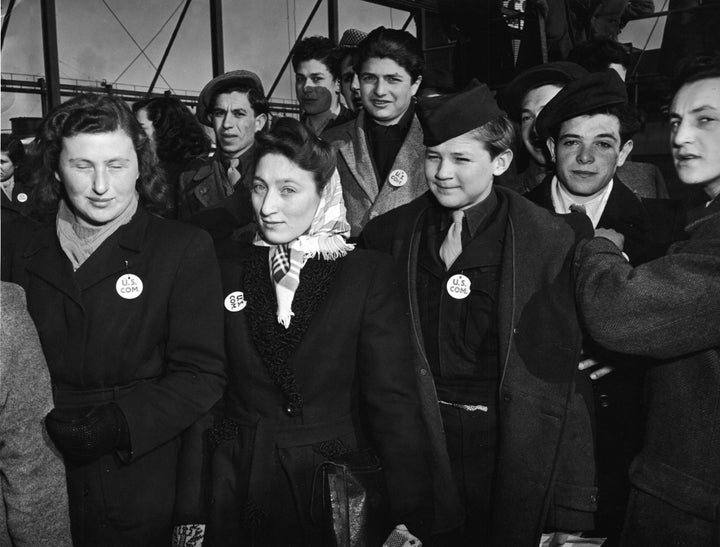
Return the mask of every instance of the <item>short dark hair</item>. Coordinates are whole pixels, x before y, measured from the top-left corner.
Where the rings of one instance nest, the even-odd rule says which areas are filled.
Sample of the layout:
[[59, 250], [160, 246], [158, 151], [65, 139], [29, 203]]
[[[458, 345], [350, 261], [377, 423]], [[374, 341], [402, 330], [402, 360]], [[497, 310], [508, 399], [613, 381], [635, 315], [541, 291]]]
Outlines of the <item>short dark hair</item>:
[[316, 60], [324, 64], [334, 79], [338, 80], [340, 77], [340, 62], [341, 58], [336, 55], [335, 47], [332, 41], [328, 38], [320, 36], [313, 36], [300, 40], [293, 50], [292, 63], [294, 71], [297, 72], [299, 65], [305, 61]]
[[[602, 114], [612, 116], [617, 118], [619, 122], [619, 133], [621, 146], [631, 139], [633, 135], [641, 130], [643, 124], [642, 119], [638, 111], [632, 106], [628, 104], [621, 104], [597, 108], [579, 115], [580, 116], [592, 116]], [[557, 141], [562, 124], [569, 120], [564, 120], [552, 128], [552, 132], [551, 136]]]
[[673, 82], [671, 99], [676, 95], [680, 88], [687, 84], [702, 80], [716, 78], [720, 78], [720, 54], [710, 56], [688, 57], [682, 60], [678, 65], [677, 75]]
[[63, 145], [63, 139], [85, 133], [98, 134], [123, 130], [132, 141], [138, 160], [139, 176], [136, 185], [142, 205], [151, 212], [162, 213], [171, 208], [169, 189], [159, 168], [157, 156], [148, 138], [128, 105], [121, 99], [112, 95], [82, 94], [56, 107], [43, 121], [37, 131], [35, 142], [36, 151], [41, 161], [34, 173], [37, 188], [36, 192], [38, 207], [43, 213], [55, 210], [64, 192], [64, 186], [56, 179], [55, 174], [59, 166], [59, 158]]
[[2, 134], [1, 139], [1, 149], [3, 152], [7, 152], [8, 157], [15, 167], [25, 159], [25, 151], [24, 146], [18, 137], [8, 134]]
[[405, 69], [411, 77], [413, 83], [422, 75], [425, 65], [422, 49], [418, 40], [407, 31], [379, 27], [370, 32], [368, 36], [359, 44], [355, 65], [355, 71], [360, 75], [362, 66], [369, 58], [389, 58]]
[[336, 152], [330, 144], [318, 138], [300, 122], [294, 118], [284, 117], [277, 120], [267, 133], [256, 133], [256, 149], [255, 156], [258, 163], [263, 156], [274, 153], [282, 155], [302, 169], [311, 172], [319, 194], [329, 181], [336, 167]]
[[220, 86], [214, 91], [208, 103], [209, 107], [206, 111], [207, 118], [211, 118], [213, 109], [218, 95], [235, 92], [246, 93], [250, 104], [256, 117], [262, 114], [269, 115], [269, 103], [266, 97], [257, 89], [253, 87], [243, 86], [230, 81], [226, 85]]
[[627, 70], [629, 66], [631, 57], [629, 49], [615, 40], [605, 37], [597, 37], [577, 44], [569, 53], [567, 60], [575, 63], [581, 66], [590, 72], [601, 72], [609, 68], [609, 64], [619, 64]]
[[513, 124], [507, 116], [503, 115], [496, 118], [475, 129], [470, 131], [470, 135], [475, 139], [482, 142], [493, 160], [504, 151], [512, 149], [515, 141], [515, 129]]
[[144, 109], [155, 130], [155, 149], [160, 160], [171, 163], [181, 163], [189, 159], [201, 157], [207, 154], [210, 150], [210, 140], [193, 113], [179, 99], [172, 97], [159, 97], [144, 101], [140, 101], [132, 106], [135, 113]]

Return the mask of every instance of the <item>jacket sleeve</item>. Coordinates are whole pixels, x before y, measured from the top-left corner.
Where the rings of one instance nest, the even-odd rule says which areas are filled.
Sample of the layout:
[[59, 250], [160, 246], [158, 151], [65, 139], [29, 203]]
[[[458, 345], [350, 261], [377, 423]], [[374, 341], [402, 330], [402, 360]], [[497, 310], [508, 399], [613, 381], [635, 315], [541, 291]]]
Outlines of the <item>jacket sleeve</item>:
[[391, 258], [374, 255], [379, 258], [365, 300], [362, 328], [359, 341], [359, 377], [363, 404], [362, 411], [381, 459], [388, 488], [393, 516], [398, 522], [406, 525], [412, 534], [424, 539], [429, 531], [432, 511], [432, 493], [426, 449], [428, 443], [426, 430], [421, 418], [417, 385], [415, 380], [409, 343], [409, 327], [396, 274]]
[[600, 344], [613, 351], [657, 358], [672, 358], [689, 353], [705, 350], [720, 345], [720, 330], [717, 326], [720, 321], [720, 257], [717, 253], [677, 252], [634, 268], [622, 257], [619, 250], [609, 241], [603, 238], [595, 238], [579, 246], [576, 256], [577, 274], [576, 295], [580, 313], [585, 326], [593, 338]]
[[221, 397], [226, 382], [224, 348], [222, 294], [219, 269], [210, 238], [204, 231], [193, 231], [177, 264], [174, 278], [168, 281], [171, 285], [167, 305], [165, 359], [165, 372], [157, 381], [142, 383], [126, 397], [118, 401], [129, 426], [131, 445], [129, 460], [136, 458], [175, 437], [211, 408]]
[[6, 518], [5, 526], [0, 522], [0, 544], [4, 544], [2, 534], [9, 533], [11, 544], [20, 547], [51, 546], [71, 546], [71, 540], [65, 472], [62, 460], [56, 452], [44, 428], [44, 417], [53, 407], [49, 372], [42, 353], [36, 329], [26, 309], [24, 293], [19, 287], [6, 283], [2, 283], [2, 363], [0, 370], [0, 486], [3, 504], [0, 521]]

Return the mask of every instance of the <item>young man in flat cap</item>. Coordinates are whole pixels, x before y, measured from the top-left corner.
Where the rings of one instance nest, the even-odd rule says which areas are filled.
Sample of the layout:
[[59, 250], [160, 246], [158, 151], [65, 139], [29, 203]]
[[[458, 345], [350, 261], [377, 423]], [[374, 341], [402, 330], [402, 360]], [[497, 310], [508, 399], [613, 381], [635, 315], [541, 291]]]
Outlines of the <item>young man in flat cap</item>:
[[424, 148], [422, 144], [422, 130], [415, 115], [414, 98], [421, 83], [424, 64], [423, 53], [418, 40], [406, 31], [379, 27], [371, 32], [359, 45], [356, 60], [356, 71], [358, 75], [363, 108], [355, 120], [329, 130], [323, 134], [323, 139], [334, 144], [338, 152], [337, 162], [352, 237], [357, 237], [367, 221], [414, 199], [427, 190], [422, 168]]
[[682, 183], [703, 187], [710, 201], [692, 214], [692, 221], [685, 227], [689, 240], [675, 243], [663, 257], [634, 268], [606, 238], [595, 238], [579, 249], [578, 255], [577, 298], [584, 323], [594, 339], [610, 350], [659, 359], [647, 372], [647, 417], [642, 450], [630, 467], [632, 489], [621, 546], [720, 546], [720, 327], [720, 169], [720, 58], [697, 61], [680, 76], [670, 110], [670, 139], [675, 167]]
[[572, 259], [578, 241], [593, 234], [586, 216], [577, 214], [562, 217], [538, 207], [508, 189], [493, 186], [493, 179], [509, 168], [514, 131], [511, 123], [497, 106], [487, 86], [479, 84], [459, 94], [420, 99], [418, 109], [427, 147], [423, 166], [431, 192], [368, 223], [361, 237], [366, 246], [393, 253], [407, 275], [408, 298], [417, 357], [415, 365], [426, 424], [431, 437], [436, 500], [435, 529], [439, 545], [537, 546], [545, 530], [579, 531], [592, 529], [596, 498], [589, 378], [576, 378], [582, 335], [574, 304]]
[[260, 79], [255, 73], [245, 70], [236, 70], [219, 76], [210, 81], [200, 93], [196, 113], [198, 120], [203, 124], [212, 128], [215, 135], [216, 151], [213, 157], [195, 161], [179, 176], [178, 203], [178, 219], [184, 220], [202, 210], [218, 206], [227, 197], [237, 193], [231, 204], [239, 216], [252, 218], [249, 189], [254, 173], [255, 162], [252, 151], [255, 133], [263, 129], [268, 121], [269, 108]]
[[336, 50], [336, 54], [340, 60], [340, 90], [348, 109], [356, 116], [362, 107], [362, 100], [360, 94], [359, 80], [355, 71], [355, 57], [359, 43], [367, 37], [367, 33], [356, 29], [347, 29], [343, 34]]

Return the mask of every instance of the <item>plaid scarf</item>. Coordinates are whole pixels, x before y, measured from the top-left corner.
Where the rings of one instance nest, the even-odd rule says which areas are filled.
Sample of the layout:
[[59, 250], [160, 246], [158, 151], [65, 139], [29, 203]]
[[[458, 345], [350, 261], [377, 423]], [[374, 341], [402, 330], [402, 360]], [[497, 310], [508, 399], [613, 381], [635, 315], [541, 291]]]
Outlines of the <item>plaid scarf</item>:
[[281, 245], [272, 245], [263, 240], [260, 231], [255, 235], [254, 245], [270, 247], [269, 258], [271, 276], [274, 283], [278, 306], [277, 311], [278, 320], [285, 328], [289, 327], [291, 318], [294, 314], [292, 310], [292, 302], [300, 280], [300, 272], [309, 258], [320, 256], [325, 260], [334, 260], [345, 255], [356, 246], [345, 242], [350, 232], [350, 226], [346, 219], [346, 210], [343, 199], [339, 175], [336, 169], [330, 180], [324, 187], [317, 210], [308, 231], [291, 242]]

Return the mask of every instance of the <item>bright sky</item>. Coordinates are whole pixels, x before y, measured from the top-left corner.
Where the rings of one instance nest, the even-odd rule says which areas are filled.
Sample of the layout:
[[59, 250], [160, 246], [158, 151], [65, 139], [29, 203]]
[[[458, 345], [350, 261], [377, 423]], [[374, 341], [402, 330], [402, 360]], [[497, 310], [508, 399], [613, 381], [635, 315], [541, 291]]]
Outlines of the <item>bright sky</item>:
[[[60, 66], [60, 77], [138, 85], [143, 91], [150, 84], [166, 47], [186, 0], [56, 0]], [[256, 71], [269, 89], [298, 33], [305, 22], [316, 0], [224, 0], [223, 9], [226, 71], [242, 68]], [[198, 92], [211, 77], [209, 0], [193, 0], [166, 63], [156, 87], [159, 91], [168, 88]], [[44, 71], [39, 0], [16, 0], [2, 53], [2, 73], [42, 75]], [[339, 0], [339, 32], [351, 27], [367, 31], [380, 25], [401, 29], [407, 18], [408, 13], [357, 0]], [[10, 118], [18, 116], [42, 116], [38, 95], [2, 94], [2, 130], [10, 130]], [[664, 22], [664, 17], [651, 34], [654, 19], [630, 23], [620, 37], [621, 42], [631, 42], [641, 48], [650, 35], [649, 49], [659, 48]], [[327, 35], [327, 9], [324, 1], [305, 35]], [[294, 99], [290, 66], [274, 94], [274, 98]], [[1, 0], [3, 15], [10, 0]], [[663, 0], [655, 0], [657, 10], [661, 9]], [[413, 22], [408, 29], [414, 34], [415, 26]], [[139, 52], [144, 47], [146, 57]]]

